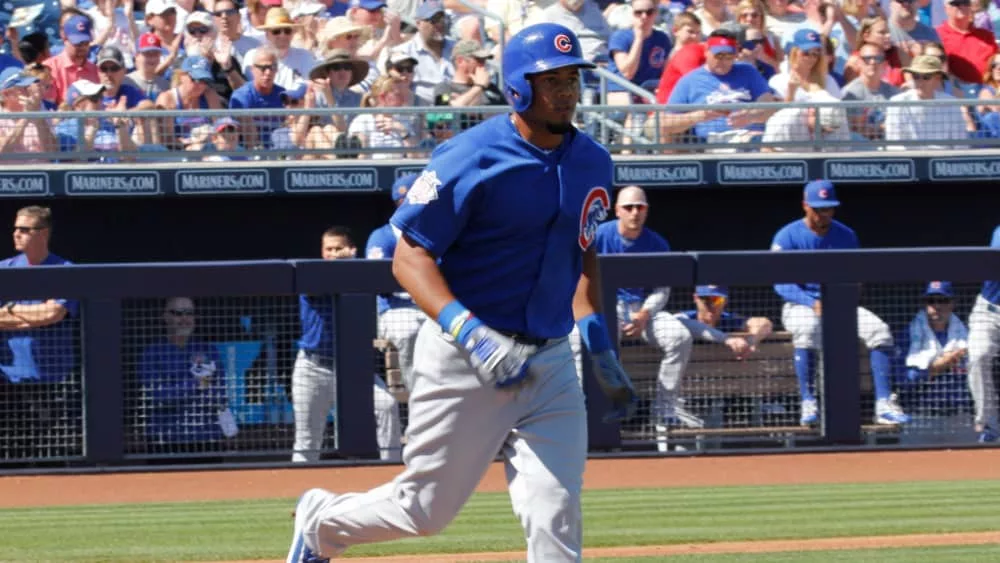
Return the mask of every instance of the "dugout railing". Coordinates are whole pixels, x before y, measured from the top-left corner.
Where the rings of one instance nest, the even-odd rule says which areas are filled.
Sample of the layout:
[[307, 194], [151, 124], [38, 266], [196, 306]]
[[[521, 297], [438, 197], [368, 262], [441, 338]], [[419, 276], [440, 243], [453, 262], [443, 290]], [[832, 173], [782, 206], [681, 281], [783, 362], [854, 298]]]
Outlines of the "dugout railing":
[[[77, 440], [76, 447], [57, 454], [28, 457], [0, 459], [0, 468], [10, 470], [21, 467], [117, 467], [184, 458], [210, 458], [210, 462], [287, 461], [292, 450], [287, 434], [262, 448], [164, 452], [130, 449], [127, 343], [136, 326], [128, 310], [136, 300], [158, 300], [183, 295], [198, 299], [222, 296], [233, 299], [269, 296], [293, 304], [298, 294], [333, 295], [336, 299], [338, 398], [332, 429], [337, 440], [327, 453], [350, 462], [377, 459], [371, 379], [356, 375], [376, 373], [379, 368], [372, 346], [376, 336], [375, 294], [400, 290], [386, 261], [355, 260], [347, 261], [298, 260], [292, 261], [80, 265], [65, 267], [12, 268], [0, 270], [0, 283], [8, 300], [63, 298], [79, 300], [80, 431], [63, 439]], [[855, 310], [861, 298], [861, 284], [915, 284], [938, 278], [973, 285], [1000, 273], [1000, 250], [983, 248], [923, 248], [919, 249], [806, 252], [710, 252], [601, 257], [605, 310], [615, 310], [615, 288], [653, 286], [692, 287], [704, 283], [769, 287], [776, 282], [819, 282], [823, 289], [822, 373], [821, 384], [822, 422], [811, 445], [823, 447], [857, 446], [865, 443], [861, 400], [863, 395]], [[590, 450], [594, 452], [623, 452], [623, 428], [600, 421], [608, 404], [589, 375], [584, 378], [588, 409]], [[287, 429], [292, 420], [279, 417], [269, 422]], [[291, 338], [297, 338], [297, 323], [283, 325]], [[263, 300], [257, 305], [273, 308], [272, 301]]]

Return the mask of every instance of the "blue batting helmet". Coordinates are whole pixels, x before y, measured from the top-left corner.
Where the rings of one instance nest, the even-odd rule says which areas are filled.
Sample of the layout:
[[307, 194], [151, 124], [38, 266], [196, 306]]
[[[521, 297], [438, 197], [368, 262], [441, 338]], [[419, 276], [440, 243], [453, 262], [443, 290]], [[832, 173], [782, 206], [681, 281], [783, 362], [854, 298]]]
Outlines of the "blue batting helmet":
[[510, 39], [504, 49], [503, 58], [503, 68], [506, 96], [516, 112], [526, 111], [532, 103], [532, 92], [527, 76], [559, 68], [571, 66], [586, 68], [595, 68], [594, 64], [583, 58], [580, 43], [574, 32], [564, 26], [553, 23], [539, 23], [522, 29]]

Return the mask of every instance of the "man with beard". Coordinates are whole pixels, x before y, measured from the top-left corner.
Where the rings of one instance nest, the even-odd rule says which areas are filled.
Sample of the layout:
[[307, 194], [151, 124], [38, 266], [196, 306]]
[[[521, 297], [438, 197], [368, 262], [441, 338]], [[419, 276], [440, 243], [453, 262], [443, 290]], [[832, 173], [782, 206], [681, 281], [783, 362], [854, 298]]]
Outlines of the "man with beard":
[[[782, 311], [782, 324], [792, 335], [794, 350], [794, 367], [800, 390], [801, 400], [800, 422], [804, 427], [818, 423], [818, 407], [814, 389], [815, 353], [822, 345], [821, 320], [823, 306], [820, 283], [776, 284], [774, 289], [785, 302]], [[858, 239], [853, 230], [833, 218], [835, 210], [840, 204], [832, 183], [826, 180], [814, 180], [805, 186], [802, 206], [805, 216], [784, 226], [775, 236], [771, 247], [773, 251], [804, 250], [859, 249]], [[908, 423], [910, 419], [897, 404], [890, 387], [890, 355], [893, 349], [893, 338], [888, 325], [868, 309], [858, 306], [858, 336], [870, 350], [870, 362], [875, 391], [876, 404], [875, 423], [891, 425]]]
[[442, 4], [436, 0], [429, 0], [418, 7], [416, 15], [418, 33], [409, 40], [392, 50], [399, 56], [411, 58], [417, 62], [413, 78], [416, 105], [423, 106], [434, 105], [434, 92], [437, 85], [450, 82], [455, 73], [452, 51], [455, 45], [455, 40], [446, 37], [448, 29], [448, 17]]
[[499, 452], [505, 458], [512, 506], [524, 528], [529, 563], [582, 560], [582, 480], [587, 448], [587, 412], [566, 336], [576, 321], [593, 360], [595, 375], [614, 407], [607, 421], [631, 417], [636, 405], [635, 391], [615, 355], [600, 310], [599, 274], [595, 242], [596, 229], [609, 210], [612, 163], [607, 150], [573, 127], [572, 120], [580, 97], [580, 69], [591, 68], [574, 33], [559, 24], [545, 23], [527, 27], [511, 38], [504, 51], [505, 87], [514, 113], [495, 116], [439, 146], [389, 222], [402, 233], [393, 256], [393, 274], [428, 318], [417, 335], [404, 471], [393, 480], [366, 493], [336, 494], [319, 488], [307, 491], [297, 503], [293, 539], [286, 563], [325, 562], [353, 545], [437, 534], [458, 514]]

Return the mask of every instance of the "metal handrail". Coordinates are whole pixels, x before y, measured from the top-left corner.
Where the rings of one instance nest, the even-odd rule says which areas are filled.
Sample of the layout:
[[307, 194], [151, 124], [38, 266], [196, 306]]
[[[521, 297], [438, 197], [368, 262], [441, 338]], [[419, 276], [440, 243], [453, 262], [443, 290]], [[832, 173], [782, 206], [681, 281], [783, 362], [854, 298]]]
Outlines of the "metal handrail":
[[610, 81], [652, 104], [657, 102], [655, 95], [647, 90], [637, 85], [620, 75], [599, 66], [591, 70], [601, 78], [601, 97], [602, 105], [607, 104], [606, 95], [606, 81]]

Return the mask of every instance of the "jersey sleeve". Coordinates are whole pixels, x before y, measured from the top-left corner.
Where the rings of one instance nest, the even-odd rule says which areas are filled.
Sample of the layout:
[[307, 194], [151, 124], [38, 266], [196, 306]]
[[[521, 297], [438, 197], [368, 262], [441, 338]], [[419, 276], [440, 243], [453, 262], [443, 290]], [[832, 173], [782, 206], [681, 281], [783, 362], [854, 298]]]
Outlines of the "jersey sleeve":
[[609, 54], [613, 55], [614, 52], [626, 52], [630, 51], [634, 35], [631, 29], [624, 29], [614, 32], [611, 36], [608, 45]]
[[1000, 248], [1000, 225], [995, 230], [992, 237], [990, 246], [994, 248]]
[[393, 215], [389, 222], [433, 255], [439, 257], [452, 245], [467, 223], [480, 175], [478, 164], [473, 151], [460, 149], [455, 143], [447, 143], [436, 150], [427, 166], [411, 187], [404, 202]]
[[383, 259], [392, 257], [388, 250], [383, 234], [384, 230], [380, 228], [372, 232], [367, 241], [366, 248], [365, 257], [369, 259]]

